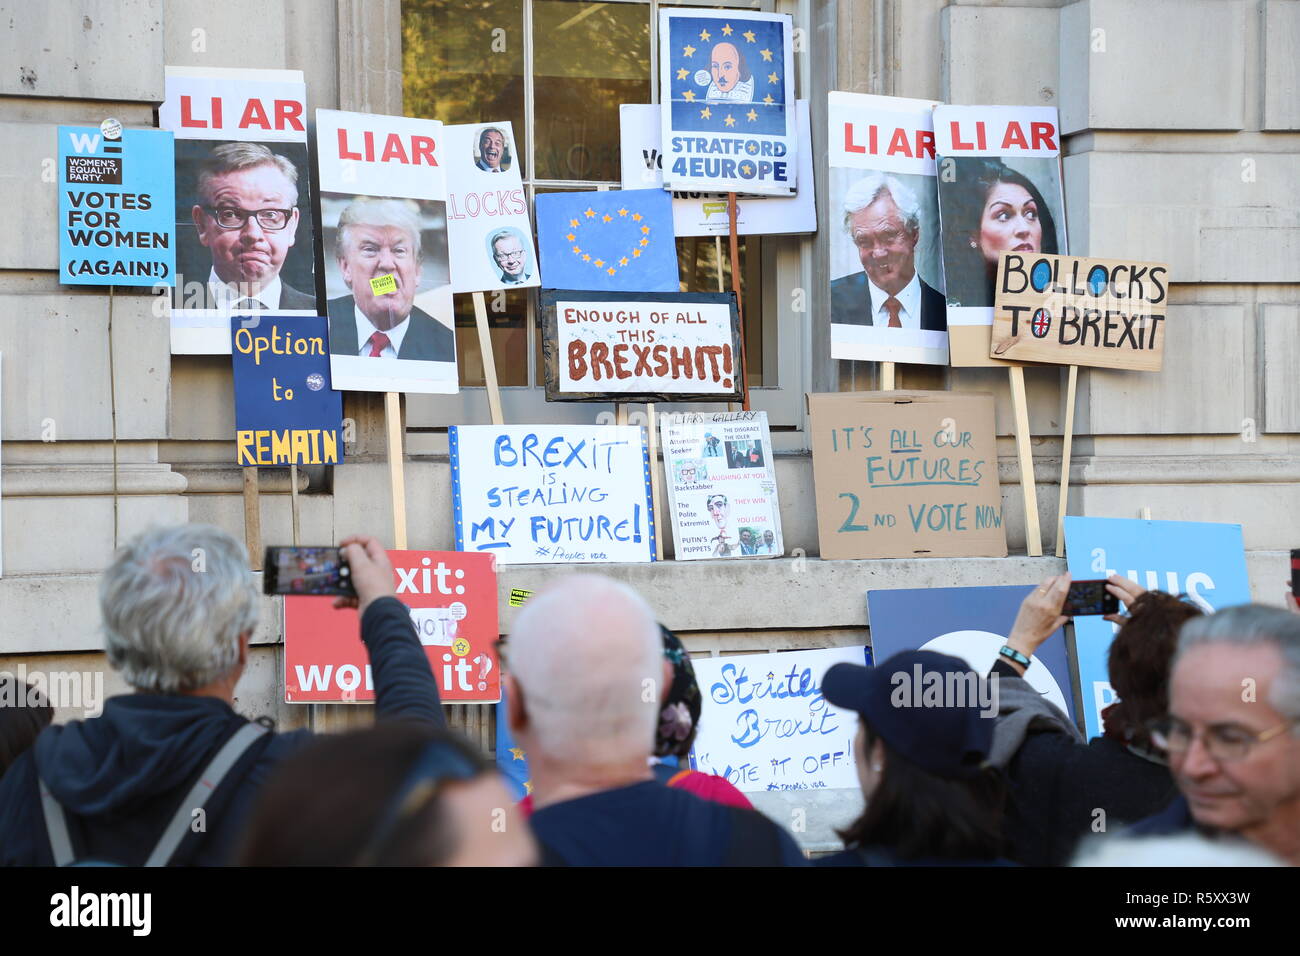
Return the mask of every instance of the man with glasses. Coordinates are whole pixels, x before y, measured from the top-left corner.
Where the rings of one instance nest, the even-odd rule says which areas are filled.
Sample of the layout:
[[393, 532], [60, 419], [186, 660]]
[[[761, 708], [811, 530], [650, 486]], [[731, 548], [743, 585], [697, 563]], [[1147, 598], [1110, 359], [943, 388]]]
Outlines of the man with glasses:
[[1169, 834], [1194, 828], [1242, 837], [1292, 865], [1300, 865], [1300, 616], [1258, 605], [1245, 605], [1189, 621], [1182, 629], [1171, 673], [1169, 714], [1151, 723], [1152, 741], [1167, 750], [1171, 772], [1182, 794], [1166, 810], [1135, 825], [1131, 832], [1141, 835]]
[[202, 245], [211, 252], [212, 266], [207, 282], [207, 307], [241, 311], [254, 310], [315, 310], [315, 296], [290, 287], [279, 277], [290, 248], [294, 245], [299, 220], [297, 170], [292, 162], [259, 143], [232, 142], [216, 146], [200, 171], [197, 182], [198, 202], [190, 211]]
[[521, 284], [528, 281], [532, 276], [526, 270], [526, 258], [523, 243], [515, 230], [504, 228], [492, 235], [490, 243], [496, 267], [501, 271], [500, 282], [508, 284]]

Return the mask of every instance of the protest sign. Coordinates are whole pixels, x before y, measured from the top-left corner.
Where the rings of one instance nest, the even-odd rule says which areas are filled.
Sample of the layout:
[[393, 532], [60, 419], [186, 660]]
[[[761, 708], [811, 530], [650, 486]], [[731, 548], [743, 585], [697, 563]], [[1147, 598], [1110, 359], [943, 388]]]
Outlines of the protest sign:
[[997, 264], [1002, 251], [1055, 255], [1068, 253], [1060, 163], [1060, 133], [1056, 107], [970, 106], [936, 106], [934, 124], [950, 350], [952, 366], [1004, 366], [1010, 363], [989, 357]]
[[948, 363], [948, 338], [936, 185], [932, 101], [831, 91], [829, 101], [831, 353], [832, 358], [943, 365]]
[[608, 562], [645, 562], [654, 560], [656, 535], [650, 497], [650, 469], [645, 433], [640, 426], [558, 425], [452, 426], [449, 430], [457, 550], [494, 553], [501, 564]]
[[453, 293], [534, 287], [541, 284], [531, 226], [511, 124], [504, 122], [444, 126], [442, 144], [439, 153], [446, 165], [447, 187], [447, 224]]
[[539, 249], [546, 288], [577, 290], [641, 292], [675, 292], [680, 289], [670, 196], [660, 188], [617, 191], [537, 194], [536, 200]]
[[780, 556], [784, 553], [774, 462], [766, 411], [664, 414], [661, 418], [661, 436], [677, 560], [715, 557]]
[[792, 29], [791, 15], [750, 11], [662, 9], [659, 16], [660, 102], [669, 106], [661, 114], [664, 183], [669, 189], [788, 195], [797, 189], [798, 138], [796, 134]]
[[1119, 260], [1004, 252], [999, 260], [991, 341], [992, 357], [1143, 371], [1160, 371], [1165, 347], [1164, 323], [1168, 293], [1168, 267], [1163, 264]]
[[165, 67], [165, 101], [159, 109], [159, 126], [175, 133], [175, 219], [177, 235], [176, 277], [171, 318], [172, 352], [223, 354], [230, 348], [229, 315], [262, 311], [280, 314], [317, 315], [313, 246], [315, 233], [307, 143], [306, 87], [301, 70], [243, 70], [196, 67]]
[[892, 391], [808, 395], [820, 546], [822, 558], [855, 558], [971, 556], [1005, 556], [1007, 552], [997, 469], [993, 397], [985, 394]]
[[[746, 196], [737, 200], [737, 235], [769, 235], [811, 233], [816, 231], [816, 215], [808, 100], [796, 102], [797, 129], [799, 146], [797, 162], [800, 186], [797, 195]], [[621, 172], [623, 189], [663, 187], [663, 159], [661, 133], [661, 106], [657, 104], [624, 104], [620, 108]], [[674, 233], [678, 237], [725, 236], [729, 234], [727, 194], [716, 192], [672, 192]]]
[[[1024, 598], [1035, 590], [1035, 585], [875, 590], [866, 592], [873, 656], [878, 664], [902, 650], [928, 650], [959, 657], [980, 675], [986, 675], [998, 658], [998, 650], [1006, 643]], [[1039, 647], [1024, 675], [1027, 682], [1066, 715], [1074, 717], [1073, 693], [1064, 628], [1059, 628]]]
[[858, 731], [857, 714], [831, 706], [820, 693], [825, 671], [841, 661], [862, 665], [868, 660], [863, 648], [853, 646], [792, 652], [692, 659], [692, 663], [702, 695], [702, 707], [691, 762], [694, 769], [724, 777], [743, 792], [784, 791], [812, 789], [859, 789], [852, 743]]
[[404, 117], [317, 110], [316, 133], [320, 170], [327, 308], [330, 326], [331, 372], [335, 388], [343, 391], [454, 393], [458, 388], [446, 207], [446, 153], [441, 122]]
[[[1207, 613], [1251, 600], [1240, 524], [1228, 524], [1066, 516], [1064, 522], [1069, 572], [1074, 580], [1101, 579], [1116, 573], [1133, 580], [1147, 590], [1157, 589], [1176, 595], [1184, 594]], [[1118, 698], [1109, 684], [1108, 652], [1118, 626], [1093, 615], [1074, 618], [1076, 655], [1088, 738], [1103, 733], [1102, 711]]]
[[237, 462], [241, 466], [268, 466], [338, 464], [342, 458], [342, 397], [330, 384], [326, 320], [322, 317], [256, 316], [231, 316], [232, 355], [235, 401]]
[[109, 128], [116, 138], [109, 138], [100, 128], [59, 126], [58, 139], [60, 283], [69, 284], [172, 287], [175, 283], [174, 142], [171, 132]]
[[606, 293], [550, 291], [542, 292], [543, 342], [547, 401], [726, 401], [740, 397], [740, 326], [734, 293]]
[[[496, 651], [498, 636], [497, 578], [492, 555], [410, 550], [387, 551], [393, 566], [396, 597], [409, 607], [413, 624], [424, 648], [444, 703], [494, 703], [500, 699], [500, 666]], [[368, 654], [361, 640], [357, 611], [350, 609], [334, 609], [329, 598], [285, 596], [284, 603], [284, 647], [286, 703], [359, 702], [375, 700], [374, 681]]]

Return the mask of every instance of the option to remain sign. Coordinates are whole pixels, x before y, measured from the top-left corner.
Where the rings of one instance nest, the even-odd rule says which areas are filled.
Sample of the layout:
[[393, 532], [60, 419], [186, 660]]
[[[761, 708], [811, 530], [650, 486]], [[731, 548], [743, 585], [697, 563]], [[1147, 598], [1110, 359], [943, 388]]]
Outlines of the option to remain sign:
[[542, 299], [547, 401], [615, 400], [620, 402], [723, 401], [739, 398], [741, 392], [739, 314], [734, 293], [609, 293], [544, 291]]

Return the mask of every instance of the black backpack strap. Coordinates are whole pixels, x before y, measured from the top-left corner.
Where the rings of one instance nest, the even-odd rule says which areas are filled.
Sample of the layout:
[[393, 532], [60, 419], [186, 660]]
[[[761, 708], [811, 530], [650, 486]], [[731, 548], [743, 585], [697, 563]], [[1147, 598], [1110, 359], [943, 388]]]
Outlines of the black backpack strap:
[[757, 811], [738, 807], [728, 807], [732, 818], [730, 837], [722, 863], [725, 867], [757, 867], [782, 866], [784, 862], [778, 827], [774, 823]]

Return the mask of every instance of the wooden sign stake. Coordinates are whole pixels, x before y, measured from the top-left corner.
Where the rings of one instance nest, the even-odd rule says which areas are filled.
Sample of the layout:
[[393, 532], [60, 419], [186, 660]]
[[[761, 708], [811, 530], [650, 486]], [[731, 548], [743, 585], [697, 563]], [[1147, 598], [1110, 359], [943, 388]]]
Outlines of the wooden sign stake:
[[475, 313], [477, 332], [492, 423], [497, 426], [504, 423], [496, 371], [493, 346], [491, 340], [486, 311], [486, 306], [483, 292], [477, 291], [472, 293]]
[[655, 529], [655, 561], [664, 561], [663, 539], [664, 540], [663, 510], [660, 489], [657, 479], [659, 470], [658, 457], [658, 442], [655, 403], [647, 403], [648, 448], [651, 473], [652, 506]]
[[1010, 380], [1022, 492], [1024, 501], [1027, 555], [1032, 556], [1042, 556], [1041, 534], [1036, 496], [1025, 387], [1022, 366], [1013, 366], [1008, 369]]
[[1152, 521], [1152, 512], [1149, 506], [1143, 506], [1140, 510], [1140, 516], [1141, 520]]
[[737, 224], [737, 193], [731, 191], [728, 195], [728, 206], [730, 254], [732, 277], [732, 288], [736, 295], [740, 325], [740, 341], [741, 353], [737, 373], [740, 377], [743, 397], [742, 408], [746, 411], [750, 410], [750, 397], [747, 372], [746, 342], [747, 338], [741, 290]]
[[243, 467], [243, 502], [246, 545], [249, 553], [251, 570], [262, 570], [262, 550], [260, 520], [259, 476], [257, 467]]
[[1078, 370], [1077, 364], [1069, 366], [1066, 404], [1058, 508], [1058, 519], [1055, 551], [1056, 557], [1063, 557], [1065, 548], [1064, 533], [1064, 519], [1066, 515], [1070, 473]]
[[406, 515], [404, 481], [404, 461], [402, 437], [402, 426], [399, 393], [389, 391], [385, 396], [385, 412], [388, 460], [390, 476], [394, 531], [394, 550], [403, 550], [407, 549]]
[[895, 363], [891, 361], [880, 362], [881, 380], [881, 390], [888, 391], [895, 390]]

